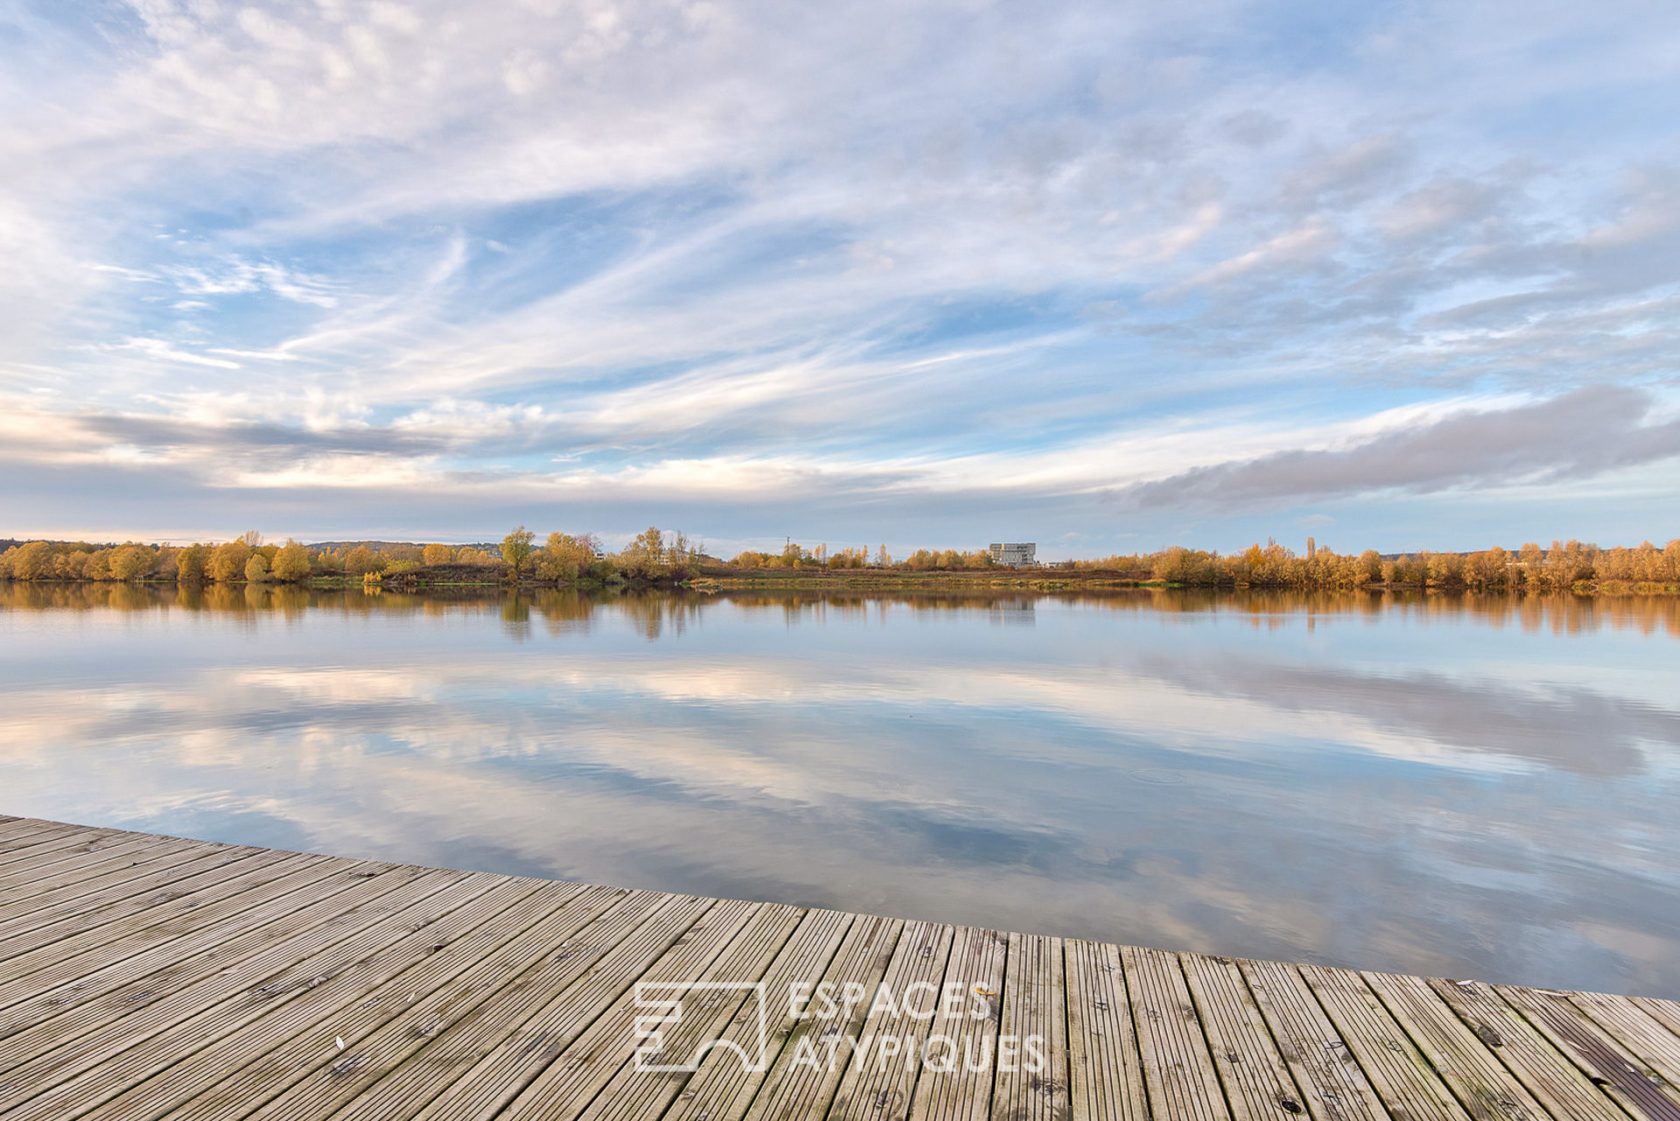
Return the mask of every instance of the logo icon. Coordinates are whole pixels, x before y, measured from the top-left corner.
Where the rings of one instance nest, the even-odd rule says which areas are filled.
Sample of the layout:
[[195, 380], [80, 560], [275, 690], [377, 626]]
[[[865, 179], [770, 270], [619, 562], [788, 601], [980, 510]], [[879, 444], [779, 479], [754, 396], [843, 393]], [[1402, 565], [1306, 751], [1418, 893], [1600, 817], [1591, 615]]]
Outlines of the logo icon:
[[[722, 981], [660, 982], [641, 981], [635, 985], [634, 1064], [636, 1071], [652, 1073], [694, 1073], [713, 1050], [733, 1052], [747, 1073], [764, 1073], [767, 1069], [768, 1010], [764, 981]], [[727, 1008], [742, 1006], [722, 1027], [708, 1034], [705, 1024]]]

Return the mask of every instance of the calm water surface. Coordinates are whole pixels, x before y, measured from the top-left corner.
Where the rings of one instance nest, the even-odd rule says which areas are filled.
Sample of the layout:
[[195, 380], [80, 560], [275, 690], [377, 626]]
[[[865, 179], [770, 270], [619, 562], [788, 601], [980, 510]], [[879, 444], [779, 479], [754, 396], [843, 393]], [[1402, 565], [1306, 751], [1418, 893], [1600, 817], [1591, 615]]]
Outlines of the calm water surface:
[[1185, 949], [1680, 997], [1680, 604], [1673, 600], [1386, 599], [1142, 592], [1108, 597], [754, 595], [449, 599], [253, 590], [178, 597], [172, 589], [0, 587], [0, 812], [341, 854], [890, 913]]

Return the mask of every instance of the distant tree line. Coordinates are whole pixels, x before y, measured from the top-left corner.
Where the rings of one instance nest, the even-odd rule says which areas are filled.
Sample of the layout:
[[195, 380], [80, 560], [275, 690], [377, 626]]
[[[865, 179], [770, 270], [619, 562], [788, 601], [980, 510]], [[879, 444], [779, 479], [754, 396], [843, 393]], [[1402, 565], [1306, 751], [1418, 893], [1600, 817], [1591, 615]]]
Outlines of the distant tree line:
[[1229, 555], [1175, 547], [1160, 552], [1071, 562], [1070, 568], [1109, 571], [1120, 577], [1194, 586], [1320, 589], [1348, 589], [1371, 586], [1509, 591], [1565, 591], [1579, 587], [1680, 588], [1680, 542], [1677, 538], [1661, 548], [1647, 541], [1636, 547], [1603, 548], [1573, 540], [1553, 543], [1548, 549], [1529, 542], [1513, 553], [1501, 547], [1467, 553], [1427, 552], [1385, 557], [1370, 549], [1354, 556], [1316, 547], [1303, 556], [1273, 542]]
[[919, 549], [900, 559], [895, 559], [882, 544], [873, 554], [866, 545], [829, 551], [827, 544], [810, 548], [789, 541], [781, 552], [743, 551], [728, 562], [730, 568], [755, 570], [827, 568], [837, 570], [871, 568], [917, 571], [971, 571], [996, 567], [990, 553], [984, 550], [968, 551]]
[[255, 530], [229, 541], [173, 546], [133, 542], [117, 545], [37, 540], [20, 542], [0, 552], [0, 578], [18, 581], [174, 582], [182, 585], [292, 583], [335, 579], [379, 583], [385, 579], [442, 570], [488, 579], [531, 580], [548, 583], [613, 582], [652, 582], [686, 578], [697, 566], [701, 551], [682, 533], [668, 534], [653, 526], [635, 537], [622, 551], [608, 554], [594, 536], [551, 533], [539, 547], [532, 532], [521, 526], [504, 538], [499, 547], [366, 543], [311, 548], [290, 538], [282, 544], [266, 543]]
[[[496, 545], [358, 543], [312, 548], [290, 539], [282, 544], [267, 543], [254, 530], [230, 541], [175, 546], [142, 544], [96, 545], [83, 542], [22, 541], [0, 552], [0, 578], [21, 581], [177, 582], [183, 585], [291, 583], [337, 579], [375, 584], [400, 577], [461, 577], [466, 583], [505, 580], [555, 584], [679, 582], [702, 573], [708, 558], [686, 535], [651, 527], [612, 553], [593, 535], [552, 532], [540, 546], [534, 533], [521, 525]], [[1513, 553], [1499, 547], [1471, 553], [1425, 552], [1386, 557], [1371, 549], [1352, 555], [1312, 546], [1304, 556], [1274, 542], [1230, 554], [1176, 547], [1157, 552], [1068, 561], [1038, 569], [1044, 573], [1073, 572], [1131, 582], [1160, 582], [1185, 586], [1315, 589], [1352, 589], [1374, 586], [1511, 591], [1562, 591], [1577, 588], [1680, 589], [1680, 541], [1660, 547], [1648, 542], [1629, 548], [1554, 541], [1548, 549], [1529, 542]], [[779, 553], [745, 551], [727, 563], [735, 571], [875, 569], [908, 572], [976, 572], [999, 568], [988, 552], [920, 549], [896, 559], [885, 548], [806, 546], [790, 542]]]
[[[1575, 541], [1553, 542], [1549, 549], [1530, 542], [1514, 552], [1498, 547], [1472, 553], [1426, 552], [1386, 557], [1373, 550], [1348, 555], [1312, 545], [1304, 556], [1272, 541], [1230, 554], [1176, 547], [1156, 552], [1067, 561], [1045, 567], [1048, 572], [1065, 571], [1106, 575], [1118, 580], [1209, 587], [1347, 589], [1374, 586], [1510, 591], [1563, 591], [1581, 586], [1680, 587], [1680, 542], [1677, 538], [1661, 548], [1647, 541], [1636, 547], [1603, 548]], [[812, 549], [791, 542], [779, 553], [746, 551], [729, 561], [730, 568], [752, 570], [846, 569], [869, 567], [886, 570], [966, 572], [999, 568], [988, 551], [919, 550], [897, 560], [882, 545], [873, 555], [865, 546], [831, 551], [820, 545]]]

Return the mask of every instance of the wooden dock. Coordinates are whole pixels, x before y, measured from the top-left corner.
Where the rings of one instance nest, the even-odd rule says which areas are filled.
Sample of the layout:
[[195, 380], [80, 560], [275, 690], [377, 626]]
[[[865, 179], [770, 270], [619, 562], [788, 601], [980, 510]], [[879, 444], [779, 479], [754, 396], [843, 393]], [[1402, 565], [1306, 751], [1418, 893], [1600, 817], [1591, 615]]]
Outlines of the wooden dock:
[[[855, 914], [283, 852], [15, 818], [0, 818], [0, 1121], [300, 1119], [474, 1121], [521, 1118], [716, 1121], [825, 1118], [1106, 1119], [1515, 1119], [1680, 1121], [1680, 1002], [1533, 989], [1214, 957]], [[655, 1060], [702, 1056], [693, 1070], [649, 1071], [637, 1053], [649, 984], [714, 982], [684, 997]], [[796, 1015], [783, 993], [823, 983], [866, 998]], [[975, 999], [922, 1004], [906, 1014], [917, 991]], [[1010, 1053], [1027, 1039], [1039, 1062]]]

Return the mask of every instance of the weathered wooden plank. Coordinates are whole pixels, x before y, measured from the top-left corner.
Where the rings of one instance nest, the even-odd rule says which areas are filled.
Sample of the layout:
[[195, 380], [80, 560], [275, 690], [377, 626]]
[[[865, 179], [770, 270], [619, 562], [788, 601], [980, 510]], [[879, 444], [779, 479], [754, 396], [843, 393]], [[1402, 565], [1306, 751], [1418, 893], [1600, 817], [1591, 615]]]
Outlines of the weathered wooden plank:
[[1582, 1069], [1594, 1083], [1615, 1094], [1617, 1100], [1631, 1106], [1632, 1116], [1659, 1121], [1680, 1121], [1680, 1093], [1654, 1072], [1648, 1070], [1612, 1036], [1588, 1018], [1562, 993], [1505, 986], [1492, 986], [1497, 995]]
[[[421, 870], [388, 865], [374, 866], [383, 875], [367, 876], [339, 871], [334, 861], [327, 866], [311, 865], [267, 883], [244, 887], [233, 897], [192, 912], [189, 922], [170, 918], [159, 928], [167, 937], [149, 945], [141, 939], [156, 932], [151, 929], [117, 944], [100, 946], [99, 952], [0, 987], [0, 1040], [128, 986], [118, 1004], [126, 1010], [160, 998], [176, 988], [211, 972], [222, 971], [254, 949], [272, 946], [290, 932], [332, 923], [334, 916], [394, 888], [404, 879], [419, 875]], [[71, 1033], [62, 1021], [49, 1029], [67, 1039]]]
[[[159, 924], [145, 924], [143, 917], [137, 920], [142, 925], [126, 937], [113, 939], [111, 931], [99, 928], [65, 938], [62, 942], [27, 952], [11, 963], [4, 981], [0, 981], [0, 1009], [39, 993], [96, 972], [112, 961], [128, 959], [215, 920], [219, 916], [238, 906], [224, 901], [206, 908], [203, 914], [193, 907], [184, 914], [169, 915]], [[240, 894], [263, 888], [245, 886]]]
[[[245, 1067], [238, 1083], [221, 1085], [170, 1116], [207, 1119], [325, 1117], [337, 1114], [442, 1035], [462, 1024], [488, 1001], [535, 987], [547, 991], [545, 982], [557, 965], [555, 947], [566, 943], [624, 900], [625, 891], [602, 887], [578, 887], [561, 895], [542, 889], [520, 904], [534, 913], [548, 912], [489, 951], [482, 947], [494, 923], [389, 983], [322, 1025], [321, 1039], [329, 1029], [346, 1042], [341, 1052], [321, 1048], [319, 1039], [307, 1033]], [[426, 1094], [428, 1083], [413, 1084], [392, 1107], [415, 1109]], [[511, 912], [496, 918], [500, 924], [515, 916]]]
[[1396, 1022], [1361, 976], [1351, 971], [1304, 964], [1300, 970], [1390, 1112], [1410, 1120], [1429, 1118], [1438, 1121], [1460, 1121], [1469, 1116], [1401, 1025]]
[[1623, 1046], [1640, 1060], [1644, 1068], [1657, 1074], [1670, 1085], [1680, 1085], [1680, 1038], [1629, 998], [1597, 993], [1571, 993], [1568, 998], [1591, 1020], [1618, 1039]]
[[859, 1039], [861, 1046], [852, 1053], [827, 1115], [833, 1121], [903, 1121], [908, 1115], [921, 1065], [921, 1048], [930, 1031], [931, 1021], [913, 1014], [925, 1010], [929, 985], [935, 995], [945, 974], [956, 930], [943, 924], [911, 923], [905, 927], [879, 993], [883, 999], [871, 1010]]
[[0, 884], [0, 921], [12, 920], [42, 907], [101, 893], [129, 878], [193, 861], [216, 857], [226, 861], [250, 858], [268, 851], [256, 848], [211, 846], [185, 841], [155, 842], [144, 839], [126, 844], [101, 843], [95, 849], [83, 844], [49, 854], [51, 861], [26, 870], [22, 865]]
[[1377, 1091], [1360, 1067], [1346, 1043], [1303, 978], [1292, 966], [1273, 962], [1242, 961], [1236, 962], [1315, 1121], [1387, 1121], [1389, 1114], [1380, 1103]]
[[1591, 1121], [1624, 1121], [1624, 1112], [1612, 1098], [1613, 1088], [1600, 1088], [1544, 1035], [1482, 983], [1435, 979], [1427, 982], [1470, 1032], [1487, 1045], [1513, 1075], [1533, 1094], [1553, 1117]]
[[70, 980], [82, 980], [114, 960], [128, 960], [146, 951], [147, 947], [169, 941], [179, 932], [192, 931], [261, 903], [271, 895], [266, 886], [291, 874], [312, 869], [308, 857], [292, 856], [292, 864], [257, 865], [240, 877], [219, 882], [182, 900], [165, 897], [161, 903], [138, 912], [114, 915], [109, 922], [54, 938], [55, 927], [49, 926], [16, 939], [18, 953], [3, 964], [6, 980], [0, 987], [0, 1024], [16, 1018], [9, 1008], [18, 994], [36, 995]]
[[[39, 831], [22, 843], [23, 850], [15, 854], [6, 854], [5, 863], [0, 864], [0, 879], [8, 878], [24, 865], [49, 852], [85, 851], [90, 852], [121, 845], [140, 844], [166, 845], [180, 840], [155, 835], [93, 827], [43, 822]], [[36, 844], [43, 838], [51, 838], [51, 844]]]
[[1146, 1084], [1154, 1114], [1191, 1121], [1224, 1121], [1230, 1117], [1202, 1028], [1176, 955], [1153, 949], [1127, 947], [1121, 953], [1144, 1070]]
[[531, 1083], [656, 961], [693, 932], [693, 926], [705, 919], [716, 902], [687, 896], [665, 896], [649, 920], [633, 928], [633, 933], [588, 968], [584, 975], [531, 1015], [474, 1065], [459, 1065], [456, 1078], [414, 1115], [415, 1121], [459, 1120], [498, 1117], [502, 1108]]
[[[895, 956], [905, 925], [901, 920], [861, 915], [853, 923], [829, 967], [820, 975], [818, 992], [827, 994], [806, 1008], [802, 1016], [785, 1018], [771, 1032], [771, 1048], [776, 1055], [748, 1102], [744, 1121], [796, 1121], [825, 1115], [847, 1069], [854, 1042], [860, 1039], [874, 998]], [[704, 1095], [697, 1095], [692, 1103], [680, 1100], [671, 1121], [704, 1121], [740, 1115], [720, 1101], [715, 1109]]]
[[54, 827], [62, 829], [93, 829], [98, 827], [61, 822], [50, 819], [26, 816], [9, 816], [7, 821], [0, 829], [8, 832], [15, 829], [30, 829], [46, 827]]
[[1013, 933], [1009, 935], [999, 1039], [1014, 1039], [1020, 1047], [1015, 1063], [1002, 1063], [1002, 1051], [994, 1088], [992, 1116], [1009, 1121], [1062, 1121], [1071, 1115], [1064, 956], [1061, 938]]
[[1007, 937], [994, 930], [958, 927], [940, 993], [939, 1013], [933, 1021], [911, 1109], [912, 1115], [932, 1121], [984, 1121], [989, 1114], [998, 1060], [999, 1029], [1008, 949]]
[[1144, 1121], [1148, 1114], [1148, 1097], [1137, 1036], [1119, 946], [1070, 939], [1064, 945], [1067, 983], [1070, 1093], [1075, 1116], [1100, 1121]]
[[[213, 848], [199, 850], [180, 862], [170, 862], [103, 877], [105, 890], [88, 893], [42, 893], [10, 913], [6, 913], [7, 904], [0, 904], [0, 953], [9, 953], [17, 936], [53, 923], [62, 931], [84, 928], [97, 920], [89, 918], [82, 928], [65, 925], [64, 921], [97, 912], [100, 917], [111, 915], [123, 908], [131, 912], [152, 906], [161, 892], [178, 895], [213, 882], [219, 876], [232, 875], [236, 864], [271, 865], [300, 858], [289, 854], [266, 853], [261, 850], [236, 850], [229, 854]], [[188, 887], [181, 884], [190, 878], [195, 882]], [[323, 856], [303, 859], [327, 860]], [[1, 891], [0, 900], [8, 897]]]
[[[0, 1089], [0, 1110], [19, 1107], [16, 1119], [64, 1120], [93, 1107], [165, 1067], [324, 982], [348, 972], [391, 943], [436, 920], [490, 886], [464, 873], [425, 873], [359, 908], [363, 920], [354, 930], [308, 931], [275, 954], [259, 954], [254, 967], [204, 981], [119, 1018], [118, 1028], [91, 1033], [39, 1054], [4, 1074], [4, 1089]], [[329, 944], [315, 953], [298, 953], [319, 935]]]
[[70, 833], [47, 833], [31, 839], [32, 843], [0, 858], [0, 898], [22, 898], [21, 886], [35, 877], [42, 868], [68, 861], [67, 868], [94, 862], [118, 842], [108, 838]]
[[[357, 862], [0, 817], [0, 1121], [220, 1121], [585, 1118], [589, 1121], [786, 1121], [822, 1116], [888, 1121], [1278, 1118], [1304, 1112], [1321, 1121], [1513, 1120], [1680, 1121], [1680, 1006], [1671, 1001], [1507, 988], [1272, 963], [1245, 962], [830, 912]], [[771, 988], [768, 1069], [743, 1066], [732, 1052], [712, 1050], [694, 1074], [642, 1072], [635, 1062], [636, 981], [761, 981]], [[757, 1036], [756, 1004], [736, 989], [689, 1007], [666, 1041], [676, 1051]], [[819, 980], [857, 988], [841, 1015], [796, 1017], [784, 1005], [788, 985]], [[952, 1003], [925, 1019], [871, 1003], [878, 992], [931, 1009], [947, 987], [987, 996], [989, 1016], [971, 1021]], [[1044, 1037], [1045, 1071], [999, 1068], [999, 1038]]]
[[1275, 1121], [1278, 1116], [1305, 1113], [1304, 1099], [1239, 969], [1232, 961], [1193, 954], [1178, 955], [1232, 1115], [1242, 1121]]
[[[14, 928], [0, 932], [0, 959], [8, 977], [18, 977], [38, 967], [34, 964], [70, 957], [69, 945], [96, 945], [102, 940], [117, 940], [183, 913], [191, 913], [203, 904], [239, 890], [241, 886], [325, 859], [294, 855], [272, 859], [255, 858], [235, 863], [242, 867], [232, 867], [212, 852], [195, 861], [136, 876], [97, 897], [79, 899], [18, 919]], [[58, 952], [47, 957], [33, 952], [52, 946]]]
[[129, 1117], [168, 1115], [172, 1121], [225, 1121], [250, 1115], [291, 1118], [324, 1116], [337, 1079], [360, 1069], [374, 1057], [367, 1038], [388, 1025], [412, 1037], [428, 1030], [434, 1016], [447, 1016], [456, 1003], [482, 998], [542, 954], [541, 947], [519, 937], [537, 928], [537, 939], [568, 927], [567, 920], [551, 921], [580, 888], [570, 885], [548, 892], [529, 879], [498, 879], [483, 894], [464, 902], [423, 929], [380, 950], [376, 958], [320, 985], [190, 1055], [103, 1105], [98, 1115]]
[[[527, 1118], [577, 1117], [608, 1083], [630, 1055], [634, 1045], [634, 1020], [644, 1012], [631, 991], [620, 996], [513, 1099], [498, 1117], [511, 1121]], [[797, 909], [736, 901], [723, 901], [714, 905], [699, 922], [637, 980], [641, 982], [708, 980], [715, 962], [728, 956], [732, 944], [745, 930], [740, 946], [756, 960], [768, 930], [779, 946], [797, 920]]]
[[33, 829], [20, 832], [0, 845], [0, 885], [3, 885], [7, 869], [30, 859], [31, 855], [52, 850], [46, 846], [62, 847], [74, 842], [65, 834], [45, 829]]
[[9, 849], [35, 843], [31, 838], [47, 835], [91, 834], [97, 831], [95, 827], [76, 825], [42, 819], [26, 818], [15, 818], [0, 826], [0, 855], [4, 855]]
[[25, 861], [13, 866], [0, 887], [1, 896], [9, 908], [28, 904], [41, 894], [67, 885], [73, 890], [81, 888], [91, 877], [113, 869], [132, 868], [152, 862], [179, 858], [192, 846], [187, 842], [140, 839], [99, 840], [77, 844], [45, 854], [35, 861]]
[[1673, 1033], [1680, 1037], [1680, 1001], [1646, 998], [1633, 998], [1633, 1003], [1663, 1024]]
[[343, 1121], [377, 1121], [414, 1112], [489, 1057], [530, 1045], [515, 1042], [515, 1033], [539, 1010], [560, 1005], [572, 1007], [585, 1000], [580, 987], [591, 970], [604, 962], [603, 972], [612, 974], [614, 957], [636, 959], [637, 945], [666, 947], [690, 923], [695, 911], [675, 907], [675, 898], [650, 892], [629, 892], [622, 889], [592, 889], [574, 908], [594, 916], [577, 931], [550, 944], [541, 962], [492, 994], [487, 1001], [438, 1026], [419, 1051], [404, 1059], [378, 1051], [366, 1065], [340, 1078], [347, 1083], [341, 1104], [333, 1115]]
[[5, 868], [20, 859], [26, 859], [29, 851], [41, 845], [69, 839], [76, 835], [69, 827], [54, 823], [17, 819], [5, 827], [0, 839], [0, 880], [3, 880]]
[[701, 1115], [708, 1118], [740, 1118], [778, 1056], [787, 1037], [797, 1025], [802, 998], [814, 995], [817, 983], [838, 956], [857, 917], [845, 912], [816, 909], [807, 912], [798, 929], [763, 976], [764, 1016], [762, 1022], [751, 1002], [743, 1002], [717, 1036], [725, 1044], [706, 1053], [694, 1075], [681, 1085], [663, 1121], [687, 1121]]
[[[698, 978], [704, 982], [759, 985], [754, 991], [721, 990], [684, 1001], [682, 1020], [664, 1031], [663, 1050], [681, 1064], [693, 1057], [718, 1052], [702, 1050], [723, 1037], [736, 1019], [750, 1022], [753, 1031], [769, 1019], [769, 1002], [775, 999], [766, 982], [768, 971], [785, 955], [801, 960], [811, 947], [833, 946], [839, 923], [834, 912], [808, 912], [798, 908], [772, 907], [760, 912]], [[559, 1102], [559, 1116], [572, 1112], [583, 1121], [633, 1121], [661, 1117], [692, 1076], [683, 1072], [658, 1073], [642, 1069], [633, 1057], [626, 1055], [612, 1078], [599, 1086], [586, 1108], [576, 1112]], [[755, 1045], [745, 1053], [728, 1055], [743, 1069], [757, 1057]], [[596, 1053], [595, 1062], [610, 1063], [610, 1053]], [[612, 1028], [605, 1028], [604, 1037], [610, 1045]], [[533, 1111], [532, 1116], [547, 1116], [542, 1111]]]
[[1511, 1121], [1544, 1121], [1549, 1113], [1492, 1053], [1490, 1039], [1473, 1033], [1423, 979], [1376, 972], [1360, 974], [1420, 1050], [1463, 1107], [1475, 1118]]

